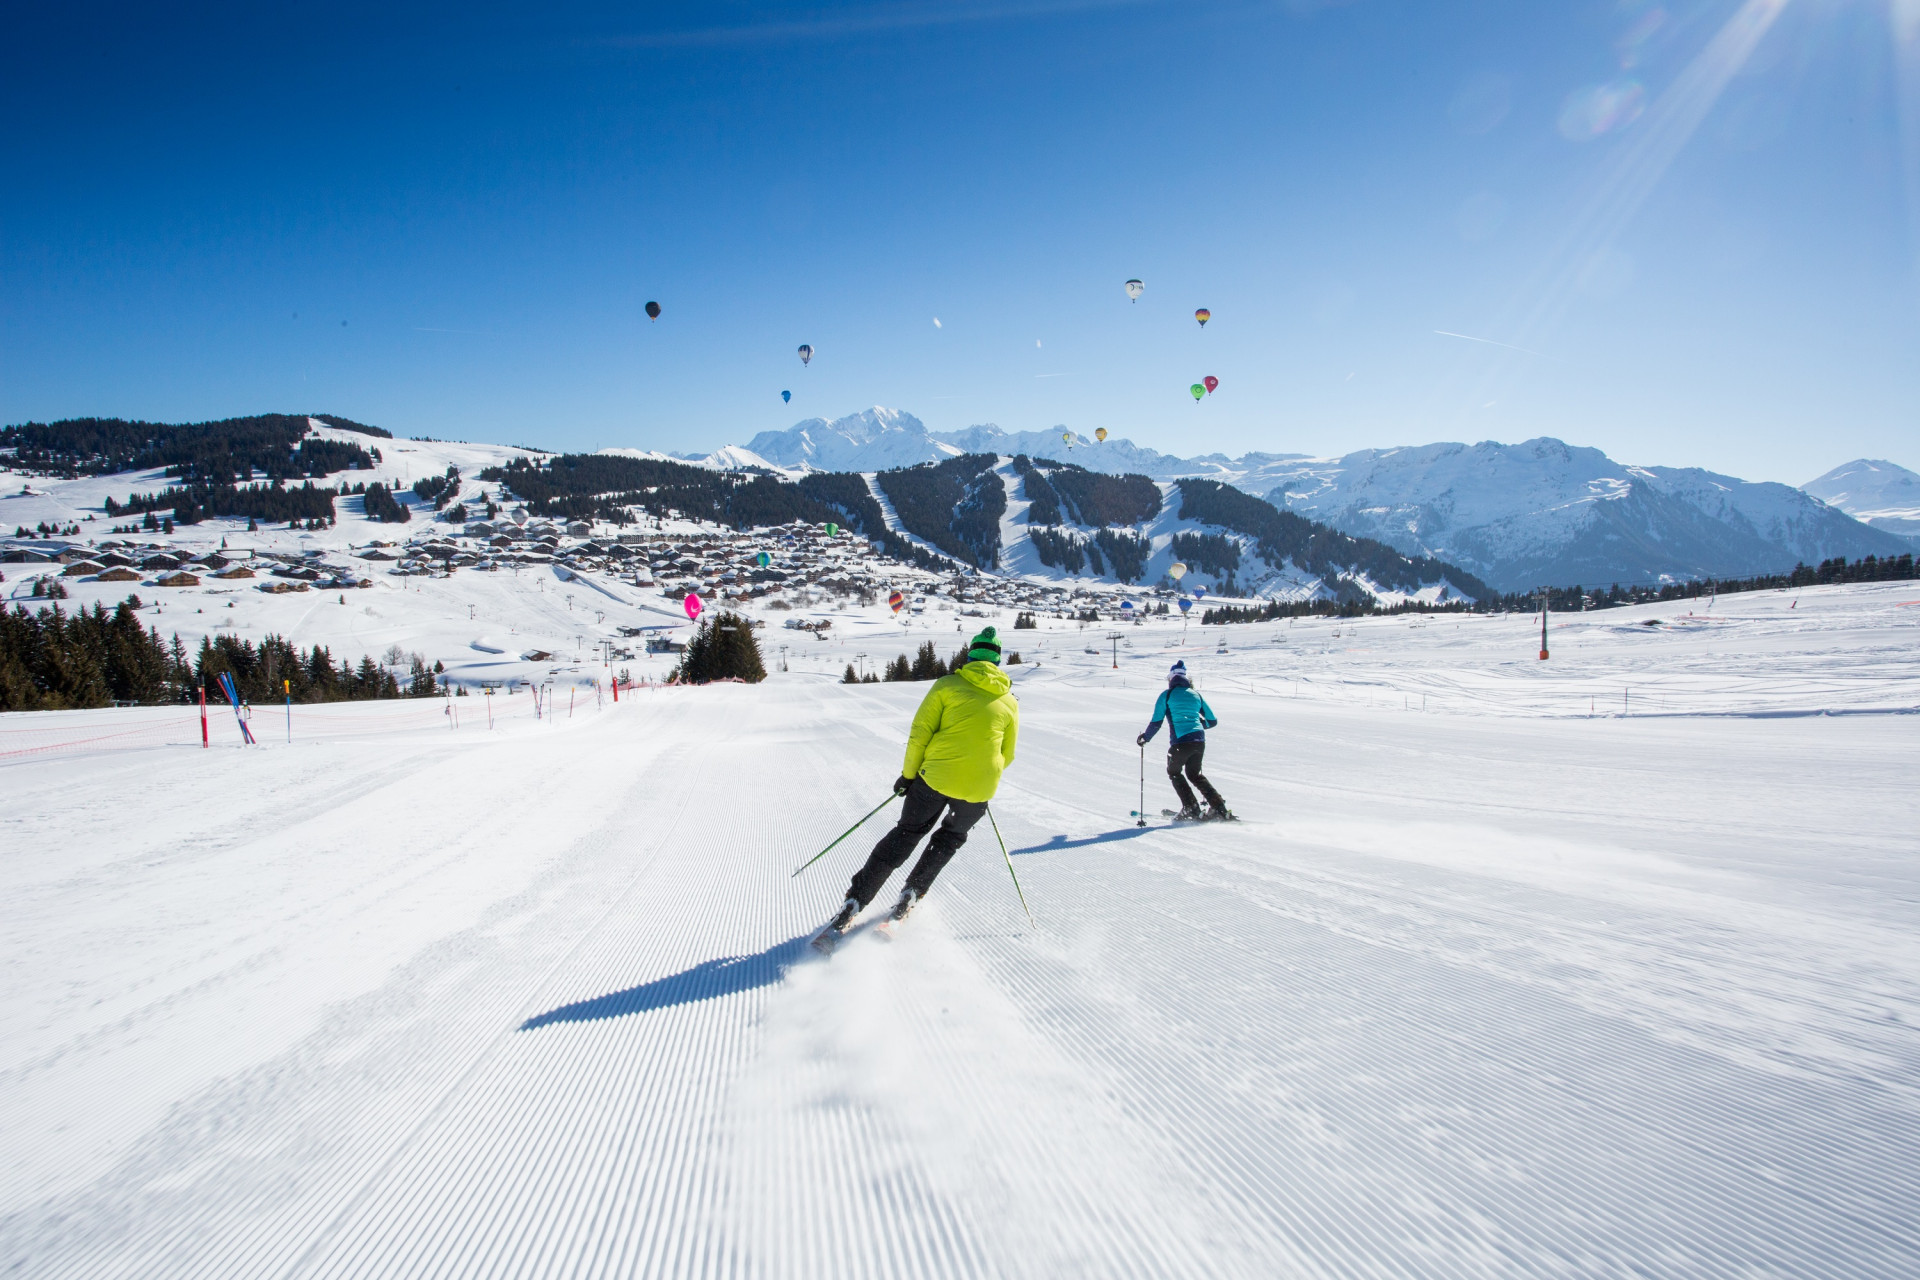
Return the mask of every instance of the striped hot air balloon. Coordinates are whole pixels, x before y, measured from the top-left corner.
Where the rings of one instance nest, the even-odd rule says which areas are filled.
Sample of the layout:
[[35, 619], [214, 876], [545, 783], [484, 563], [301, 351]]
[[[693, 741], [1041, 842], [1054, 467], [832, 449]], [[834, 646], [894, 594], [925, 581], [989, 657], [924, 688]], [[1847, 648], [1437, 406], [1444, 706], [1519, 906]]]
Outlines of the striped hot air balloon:
[[891, 592], [888, 598], [889, 606], [893, 613], [898, 614], [903, 608], [905, 604], [905, 598], [902, 592], [896, 590]]

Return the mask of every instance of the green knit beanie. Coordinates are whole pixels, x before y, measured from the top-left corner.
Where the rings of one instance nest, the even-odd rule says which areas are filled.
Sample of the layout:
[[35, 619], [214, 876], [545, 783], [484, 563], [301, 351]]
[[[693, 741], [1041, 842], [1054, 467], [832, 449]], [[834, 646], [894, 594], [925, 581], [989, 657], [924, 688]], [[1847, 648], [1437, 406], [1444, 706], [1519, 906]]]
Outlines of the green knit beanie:
[[995, 628], [989, 625], [970, 642], [966, 656], [969, 661], [984, 661], [998, 665], [1001, 657], [1001, 649]]

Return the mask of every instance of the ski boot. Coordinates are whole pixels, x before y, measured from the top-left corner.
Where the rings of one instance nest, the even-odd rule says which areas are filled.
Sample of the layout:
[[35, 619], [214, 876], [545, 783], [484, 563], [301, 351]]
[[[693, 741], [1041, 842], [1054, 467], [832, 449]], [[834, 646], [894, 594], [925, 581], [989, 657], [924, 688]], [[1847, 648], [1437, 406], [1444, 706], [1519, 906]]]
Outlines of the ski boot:
[[910, 914], [923, 895], [911, 888], [903, 890], [895, 905], [885, 918], [876, 927], [877, 934], [884, 939], [891, 940], [894, 928]]
[[1237, 821], [1236, 817], [1225, 807], [1224, 803], [1210, 805], [1204, 816], [1204, 821]]
[[861, 905], [855, 898], [848, 898], [824, 928], [811, 940], [811, 946], [824, 954], [831, 954], [861, 909]]
[[1173, 821], [1178, 822], [1197, 822], [1203, 820], [1203, 814], [1197, 805], [1185, 805], [1173, 815]]

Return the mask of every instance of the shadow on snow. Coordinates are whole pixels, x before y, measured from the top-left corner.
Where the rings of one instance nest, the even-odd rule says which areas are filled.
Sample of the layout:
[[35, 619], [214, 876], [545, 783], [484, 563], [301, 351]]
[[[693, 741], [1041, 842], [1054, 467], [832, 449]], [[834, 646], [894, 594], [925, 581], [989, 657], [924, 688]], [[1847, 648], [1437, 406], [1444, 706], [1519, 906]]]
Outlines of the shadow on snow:
[[518, 1029], [530, 1030], [556, 1023], [606, 1020], [720, 997], [778, 983], [790, 967], [805, 956], [811, 933], [797, 935], [752, 955], [726, 957], [705, 961], [683, 971], [623, 990], [565, 1005], [525, 1020]]
[[1154, 827], [1128, 827], [1071, 840], [1065, 835], [1054, 835], [1045, 843], [1009, 850], [1009, 854], [1017, 856], [1059, 851], [1127, 840], [1150, 834]]

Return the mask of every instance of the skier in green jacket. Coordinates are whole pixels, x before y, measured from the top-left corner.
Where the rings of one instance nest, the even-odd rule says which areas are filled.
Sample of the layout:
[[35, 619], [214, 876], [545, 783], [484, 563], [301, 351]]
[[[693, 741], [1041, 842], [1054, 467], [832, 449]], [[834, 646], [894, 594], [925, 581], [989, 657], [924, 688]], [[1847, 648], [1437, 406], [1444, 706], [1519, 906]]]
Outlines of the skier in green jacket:
[[895, 827], [878, 842], [864, 866], [853, 876], [844, 902], [815, 944], [830, 947], [913, 852], [921, 839], [934, 832], [889, 916], [896, 921], [907, 916], [985, 813], [1005, 768], [1014, 760], [1020, 709], [1010, 691], [1011, 681], [999, 666], [1001, 650], [994, 627], [988, 627], [970, 641], [964, 667], [934, 682], [913, 719], [901, 772], [893, 791], [906, 799]]

